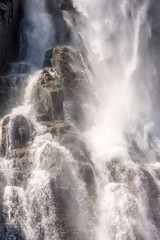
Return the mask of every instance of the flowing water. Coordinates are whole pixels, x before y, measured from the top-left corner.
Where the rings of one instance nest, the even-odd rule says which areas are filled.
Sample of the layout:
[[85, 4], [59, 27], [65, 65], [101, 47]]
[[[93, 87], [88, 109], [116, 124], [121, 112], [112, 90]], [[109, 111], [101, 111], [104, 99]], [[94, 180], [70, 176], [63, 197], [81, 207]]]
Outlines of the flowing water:
[[[3, 205], [6, 222], [6, 233], [4, 237], [0, 235], [1, 240], [55, 240], [66, 239], [63, 235], [63, 218], [58, 223], [57, 209], [59, 209], [59, 199], [57, 200], [57, 191], [61, 190], [64, 194], [63, 205], [67, 207], [67, 211], [72, 227], [76, 229], [78, 240], [160, 240], [160, 155], [159, 122], [160, 118], [159, 111], [159, 91], [158, 40], [156, 28], [158, 32], [158, 16], [153, 16], [156, 11], [156, 1], [142, 0], [74, 0], [73, 4], [85, 21], [85, 27], [82, 23], [76, 26], [83, 42], [82, 47], [86, 49], [92, 72], [91, 74], [86, 66], [87, 79], [95, 97], [95, 103], [87, 115], [88, 120], [92, 119], [93, 124], [82, 133], [88, 147], [93, 162], [96, 199], [91, 207], [89, 195], [86, 188], [86, 184], [80, 176], [79, 164], [71, 152], [52, 137], [50, 133], [46, 133], [46, 127], [41, 125], [37, 122], [34, 107], [37, 84], [42, 71], [34, 68], [31, 63], [39, 67], [43, 64], [45, 50], [56, 44], [56, 33], [53, 18], [47, 10], [47, 0], [25, 0], [24, 5], [24, 18], [21, 24], [21, 41], [20, 58], [27, 62], [13, 64], [9, 80], [14, 87], [14, 97], [10, 93], [11, 108], [9, 124], [6, 133], [8, 153], [6, 157], [0, 156], [0, 176], [4, 183]], [[28, 128], [34, 132], [34, 140], [28, 148], [27, 172], [23, 175], [24, 186], [20, 183], [15, 186], [14, 179], [17, 170], [14, 155], [14, 136], [14, 125], [18, 117], [27, 124]], [[14, 82], [19, 75], [22, 88]], [[58, 180], [54, 188], [56, 176], [59, 176]], [[17, 88], [21, 95], [17, 98]], [[68, 185], [71, 193], [67, 194]], [[28, 65], [29, 61], [29, 69], [24, 71]], [[1, 124], [6, 116], [1, 120]], [[12, 102], [15, 97], [16, 101]]]
[[98, 106], [95, 110], [95, 125], [85, 134], [90, 149], [92, 153], [92, 159], [101, 177], [98, 190], [99, 222], [96, 232], [96, 239], [159, 239], [160, 235], [159, 220], [160, 220], [159, 207], [159, 178], [157, 174], [159, 171], [159, 116], [157, 105], [159, 98], [157, 91], [159, 83], [158, 78], [159, 67], [155, 63], [154, 59], [156, 54], [153, 50], [154, 46], [153, 25], [151, 21], [150, 15], [156, 4], [154, 1], [127, 1], [123, 0], [119, 1], [114, 0], [100, 1], [78, 1], [74, 0], [75, 5], [88, 21], [86, 29], [81, 29], [82, 37], [88, 51], [90, 62], [93, 63], [93, 68], [95, 79], [92, 84], [95, 90], [98, 101]]

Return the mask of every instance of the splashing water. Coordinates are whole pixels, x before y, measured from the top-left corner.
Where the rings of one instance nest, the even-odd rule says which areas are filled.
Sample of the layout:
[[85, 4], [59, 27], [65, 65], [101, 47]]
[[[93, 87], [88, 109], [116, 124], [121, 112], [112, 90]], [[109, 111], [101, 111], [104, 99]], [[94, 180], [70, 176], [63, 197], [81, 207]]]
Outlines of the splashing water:
[[[153, 96], [157, 93], [158, 83], [153, 74], [159, 71], [151, 54], [153, 46], [151, 43], [152, 35], [152, 28], [149, 15], [153, 2], [145, 1], [107, 0], [91, 1], [74, 0], [75, 7], [86, 17], [87, 23], [85, 28], [81, 29], [82, 38], [88, 51], [89, 59], [93, 69], [95, 79], [92, 83], [97, 97], [98, 107], [95, 107], [95, 125], [85, 135], [90, 149], [92, 153], [92, 159], [102, 178], [99, 184], [98, 194], [99, 208], [99, 224], [97, 228], [97, 232], [96, 239], [100, 240], [105, 239], [159, 239], [160, 231], [158, 224], [159, 220], [159, 193], [160, 189], [158, 177], [154, 172], [158, 173], [159, 165], [159, 140], [158, 136], [159, 122], [159, 115], [154, 112], [159, 110], [156, 108], [159, 98]], [[154, 186], [156, 189], [156, 193], [151, 192]]]
[[[160, 236], [160, 162], [159, 115], [157, 106], [160, 99], [156, 93], [159, 86], [157, 78], [159, 70], [155, 62], [152, 29], [150, 10], [155, 3], [151, 3], [147, 0], [91, 0], [73, 0], [74, 6], [86, 20], [83, 28], [79, 27], [79, 33], [87, 51], [89, 61], [92, 69], [92, 73], [86, 68], [87, 81], [92, 85], [97, 104], [92, 107], [92, 116], [88, 113], [88, 118], [94, 118], [93, 125], [83, 134], [90, 150], [97, 174], [94, 178], [96, 182], [96, 198], [93, 209], [90, 209], [89, 198], [85, 183], [80, 176], [80, 167], [70, 151], [58, 143], [50, 134], [45, 132], [46, 129], [37, 122], [34, 108], [35, 94], [37, 84], [42, 72], [38, 71], [27, 78], [28, 83], [25, 89], [24, 100], [21, 105], [12, 109], [10, 116], [10, 121], [7, 134], [10, 146], [12, 146], [11, 131], [16, 116], [21, 114], [33, 124], [35, 133], [33, 144], [29, 145], [27, 169], [23, 177], [24, 185], [14, 186], [14, 174], [18, 174], [15, 167], [16, 163], [15, 159], [0, 158], [0, 171], [2, 179], [5, 183], [3, 196], [6, 221], [6, 240], [19, 239], [19, 235], [23, 240], [56, 240], [65, 239], [63, 231], [66, 214], [69, 222], [77, 230], [77, 235], [72, 239], [99, 240], [159, 240]], [[22, 22], [21, 49], [21, 57], [34, 64], [41, 66], [43, 61], [44, 51], [55, 43], [55, 33], [53, 19], [47, 11], [47, 0], [25, 0], [25, 16]], [[64, 214], [62, 218], [59, 217], [61, 213], [60, 202], [62, 202]], [[65, 118], [71, 120], [64, 105], [64, 107]]]

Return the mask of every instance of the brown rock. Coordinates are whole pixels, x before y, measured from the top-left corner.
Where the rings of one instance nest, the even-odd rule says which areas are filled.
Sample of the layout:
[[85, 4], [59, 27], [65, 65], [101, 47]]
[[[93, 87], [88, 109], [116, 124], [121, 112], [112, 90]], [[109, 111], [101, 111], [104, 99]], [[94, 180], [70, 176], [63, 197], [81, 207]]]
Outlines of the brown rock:
[[37, 92], [36, 105], [37, 115], [37, 119], [40, 121], [54, 121], [59, 119], [63, 119], [63, 103], [64, 97], [62, 89], [60, 85], [57, 81], [56, 76], [54, 72], [51, 73], [54, 75], [50, 75], [52, 74], [48, 71], [54, 71], [50, 69], [45, 69], [43, 72], [38, 84]]
[[[89, 85], [86, 80], [87, 77], [85, 73], [85, 64], [86, 60], [84, 56], [84, 52], [80, 51], [76, 51], [70, 48], [66, 47], [56, 47], [54, 50], [53, 54], [53, 58], [51, 60], [52, 65], [59, 75], [62, 83], [65, 88], [68, 95], [72, 98], [79, 99], [83, 100], [81, 99], [85, 96], [83, 95], [90, 96]], [[87, 99], [86, 97], [85, 102]]]

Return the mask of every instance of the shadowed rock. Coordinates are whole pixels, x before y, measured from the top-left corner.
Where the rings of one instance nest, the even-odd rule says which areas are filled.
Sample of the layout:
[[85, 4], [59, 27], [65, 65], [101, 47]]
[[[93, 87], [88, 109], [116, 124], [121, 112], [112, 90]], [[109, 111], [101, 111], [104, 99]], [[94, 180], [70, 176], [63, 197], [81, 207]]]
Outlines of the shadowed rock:
[[12, 119], [9, 118], [11, 117], [6, 117], [3, 122], [2, 127], [2, 146], [3, 152], [5, 155], [10, 148], [11, 150], [24, 147], [32, 138], [32, 134], [34, 130], [33, 126], [30, 120], [21, 115], [18, 115]]
[[[43, 72], [41, 77], [38, 83], [37, 93], [36, 102], [37, 119], [41, 121], [54, 121], [59, 119], [63, 119], [63, 105], [64, 95], [61, 87], [57, 80], [58, 77], [56, 75], [53, 71], [49, 69], [45, 69]], [[48, 72], [51, 71], [53, 72]]]

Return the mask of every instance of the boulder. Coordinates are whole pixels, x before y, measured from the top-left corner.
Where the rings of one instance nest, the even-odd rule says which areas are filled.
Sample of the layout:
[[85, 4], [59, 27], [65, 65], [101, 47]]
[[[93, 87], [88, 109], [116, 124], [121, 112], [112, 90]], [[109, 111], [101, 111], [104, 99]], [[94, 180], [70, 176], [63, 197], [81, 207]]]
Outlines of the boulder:
[[90, 155], [83, 138], [75, 127], [67, 122], [58, 120], [58, 121], [53, 122], [49, 122], [45, 121], [41, 122], [41, 124], [46, 126], [47, 128], [47, 132], [51, 133], [54, 139], [56, 139], [60, 144], [61, 145], [67, 148], [72, 154], [75, 159], [79, 162], [85, 162], [83, 163], [89, 162], [92, 166], [93, 164], [90, 160]]
[[[84, 94], [86, 97], [88, 96], [90, 95], [90, 87], [88, 82], [87, 81], [87, 75], [85, 74], [86, 70], [86, 66], [84, 58], [84, 52], [74, 50], [68, 47], [56, 47], [53, 52], [53, 56], [51, 60], [52, 66], [57, 72], [59, 74], [60, 78], [61, 81], [68, 95], [72, 98], [79, 99], [83, 100]], [[87, 98], [84, 100], [86, 101], [88, 99]]]
[[9, 150], [12, 150], [26, 146], [27, 143], [32, 139], [34, 128], [30, 120], [21, 115], [18, 115], [13, 118], [7, 117], [5, 118], [2, 124], [2, 150], [5, 155], [7, 154]]
[[59, 119], [63, 119], [63, 105], [64, 95], [61, 87], [59, 82], [58, 81], [58, 77], [55, 72], [51, 69], [44, 69], [42, 75], [39, 80], [38, 85], [36, 97], [36, 103], [35, 105], [37, 113], [37, 117], [38, 121], [54, 121]]
[[[47, 126], [47, 131], [52, 134], [52, 135], [54, 139], [56, 138], [62, 147], [63, 146], [69, 150], [78, 165], [80, 175], [82, 180], [85, 182], [88, 193], [91, 196], [95, 196], [95, 181], [94, 179], [96, 174], [93, 162], [90, 159], [90, 154], [87, 148], [84, 140], [78, 132], [73, 126], [68, 123], [64, 121], [57, 121], [53, 123], [46, 122], [42, 122]], [[42, 161], [41, 165], [45, 167], [49, 166], [48, 167], [48, 169], [54, 169], [58, 164], [58, 168], [56, 167], [56, 178], [57, 176], [58, 171], [59, 173], [59, 179], [62, 179], [61, 173], [62, 174], [64, 175], [64, 171], [60, 168], [64, 165], [63, 161], [65, 161], [65, 156], [61, 154], [50, 146], [51, 145], [47, 145], [45, 149], [41, 159]], [[66, 180], [63, 184], [63, 188], [67, 182]], [[43, 163], [43, 159], [47, 160], [47, 162]], [[54, 160], [50, 161], [50, 158], [53, 158], [54, 155]]]
[[64, 109], [65, 119], [73, 124], [80, 129], [83, 130], [87, 127], [91, 126], [91, 122], [88, 118], [88, 111], [91, 107], [87, 107], [95, 102], [92, 89], [91, 89], [89, 81], [88, 82], [87, 72], [90, 68], [86, 55], [84, 51], [78, 51], [68, 47], [56, 47], [55, 49], [51, 49], [46, 52], [46, 57], [44, 62], [44, 66], [50, 66], [50, 62], [53, 70], [57, 73], [59, 78], [59, 83], [62, 87], [64, 94], [65, 92], [64, 105], [63, 103]]

